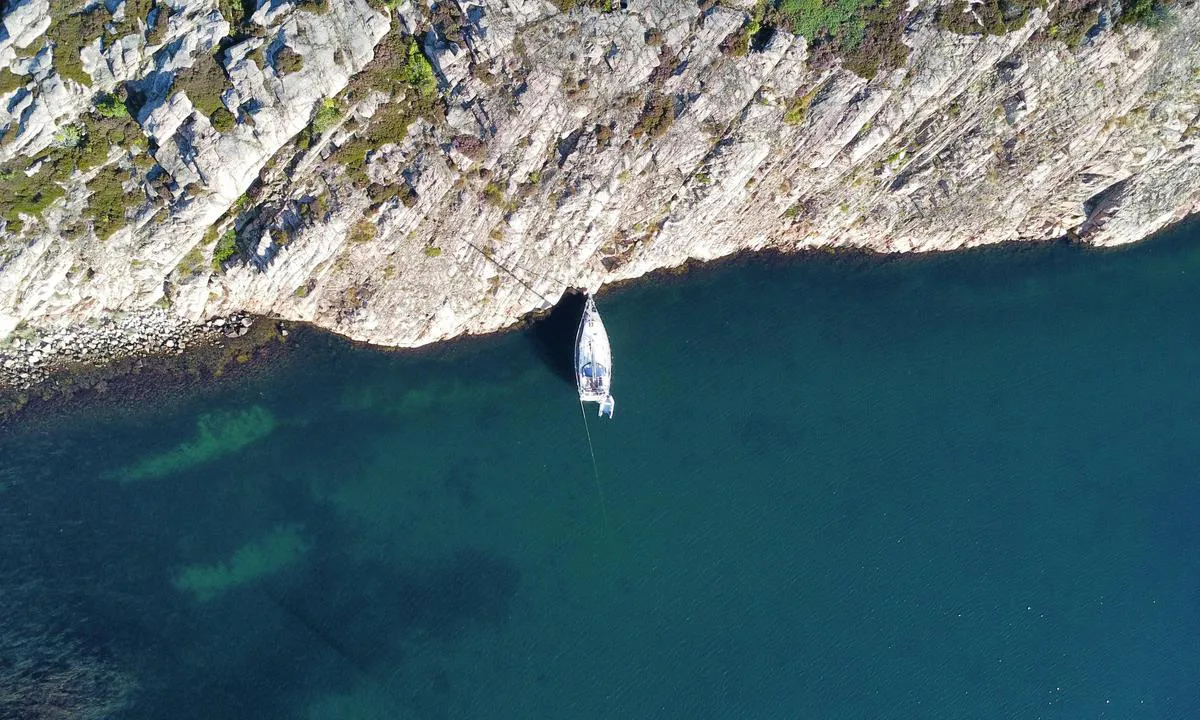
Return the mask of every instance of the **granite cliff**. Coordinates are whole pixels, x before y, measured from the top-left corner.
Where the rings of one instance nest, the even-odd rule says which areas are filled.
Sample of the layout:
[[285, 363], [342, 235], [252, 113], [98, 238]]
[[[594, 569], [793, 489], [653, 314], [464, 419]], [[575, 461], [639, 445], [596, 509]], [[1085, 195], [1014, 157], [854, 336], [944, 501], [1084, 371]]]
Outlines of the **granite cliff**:
[[237, 5], [211, 0], [130, 0], [74, 7], [44, 0], [11, 0], [5, 7], [0, 52], [0, 335], [90, 325], [104, 318], [149, 316], [181, 326], [237, 311], [304, 320], [359, 340], [404, 347], [501, 328], [572, 287], [595, 287], [694, 259], [708, 260], [746, 249], [864, 248], [887, 252], [949, 250], [982, 244], [1070, 237], [1100, 246], [1134, 242], [1200, 207], [1200, 9], [1194, 4], [1000, 4], [874, 3], [837, 17], [823, 4], [629, 0], [627, 4], [497, 0], [372, 4], [364, 0], [275, 0]]

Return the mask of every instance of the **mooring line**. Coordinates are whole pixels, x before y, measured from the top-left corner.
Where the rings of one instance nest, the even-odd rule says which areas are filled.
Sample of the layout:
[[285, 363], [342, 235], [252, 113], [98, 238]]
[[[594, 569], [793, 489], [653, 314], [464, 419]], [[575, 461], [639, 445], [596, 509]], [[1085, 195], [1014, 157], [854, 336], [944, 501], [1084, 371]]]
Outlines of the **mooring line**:
[[606, 535], [610, 532], [610, 527], [606, 507], [606, 501], [599, 475], [587, 418], [587, 414], [582, 399], [579, 403], [587, 437], [589, 451], [591, 458], [595, 482], [600, 500]]
[[[513, 271], [491, 255], [480, 248], [470, 241], [466, 241], [469, 246], [506, 273], [526, 289], [540, 298], [549, 306], [553, 306], [557, 303], [551, 301], [545, 296], [539, 292], [523, 279], [516, 275]], [[535, 274], [522, 267], [521, 269], [532, 275]], [[540, 278], [544, 280], [546, 275], [541, 275]], [[521, 267], [518, 263], [516, 266]]]

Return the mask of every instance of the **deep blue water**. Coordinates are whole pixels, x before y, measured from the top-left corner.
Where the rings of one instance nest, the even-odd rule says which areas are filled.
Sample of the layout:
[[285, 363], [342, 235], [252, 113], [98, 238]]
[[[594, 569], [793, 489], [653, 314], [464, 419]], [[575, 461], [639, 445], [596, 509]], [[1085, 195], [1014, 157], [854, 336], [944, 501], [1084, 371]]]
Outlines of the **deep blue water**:
[[1200, 226], [1193, 224], [1131, 249], [1104, 253], [1057, 246], [892, 260], [826, 257], [739, 261], [627, 287], [598, 298], [615, 350], [616, 420], [589, 419], [601, 486], [593, 478], [580, 409], [560, 366], [569, 360], [574, 318], [569, 307], [538, 329], [468, 341], [426, 353], [388, 353], [309, 336], [277, 367], [200, 392], [175, 392], [135, 407], [102, 405], [9, 430], [0, 442], [0, 679], [25, 683], [15, 700], [0, 693], [0, 717], [26, 717], [52, 686], [79, 709], [136, 685], [118, 718], [248, 718], [1200, 718]]

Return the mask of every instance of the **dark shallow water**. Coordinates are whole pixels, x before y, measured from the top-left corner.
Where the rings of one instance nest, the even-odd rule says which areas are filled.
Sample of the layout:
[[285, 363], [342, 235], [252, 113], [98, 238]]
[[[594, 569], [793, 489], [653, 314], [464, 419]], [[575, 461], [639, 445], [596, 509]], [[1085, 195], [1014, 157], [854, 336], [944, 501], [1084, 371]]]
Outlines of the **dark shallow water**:
[[[589, 419], [605, 501], [593, 480], [579, 408], [557, 360], [570, 354], [574, 319], [414, 356], [351, 347], [331, 338], [312, 338], [270, 373], [133, 409], [101, 406], [7, 433], [0, 444], [0, 683], [21, 677], [35, 703], [49, 683], [82, 706], [137, 684], [122, 718], [941, 718], [1187, 718], [1200, 716], [1200, 231], [1195, 223], [1130, 250], [1094, 253], [1061, 246], [886, 261], [811, 257], [737, 262], [623, 289], [599, 298], [616, 353], [616, 420]], [[0, 718], [29, 716], [0, 692]]]

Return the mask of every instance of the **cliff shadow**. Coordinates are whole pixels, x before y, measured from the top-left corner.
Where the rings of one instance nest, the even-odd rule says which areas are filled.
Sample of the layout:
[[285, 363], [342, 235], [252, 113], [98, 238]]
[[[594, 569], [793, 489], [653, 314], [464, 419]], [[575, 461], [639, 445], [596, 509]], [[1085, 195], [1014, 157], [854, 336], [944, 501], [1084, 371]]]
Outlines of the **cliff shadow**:
[[575, 382], [573, 357], [577, 331], [586, 300], [586, 294], [575, 290], [569, 290], [556, 305], [541, 317], [531, 322], [524, 334], [532, 344], [539, 357], [552, 372], [574, 388]]

